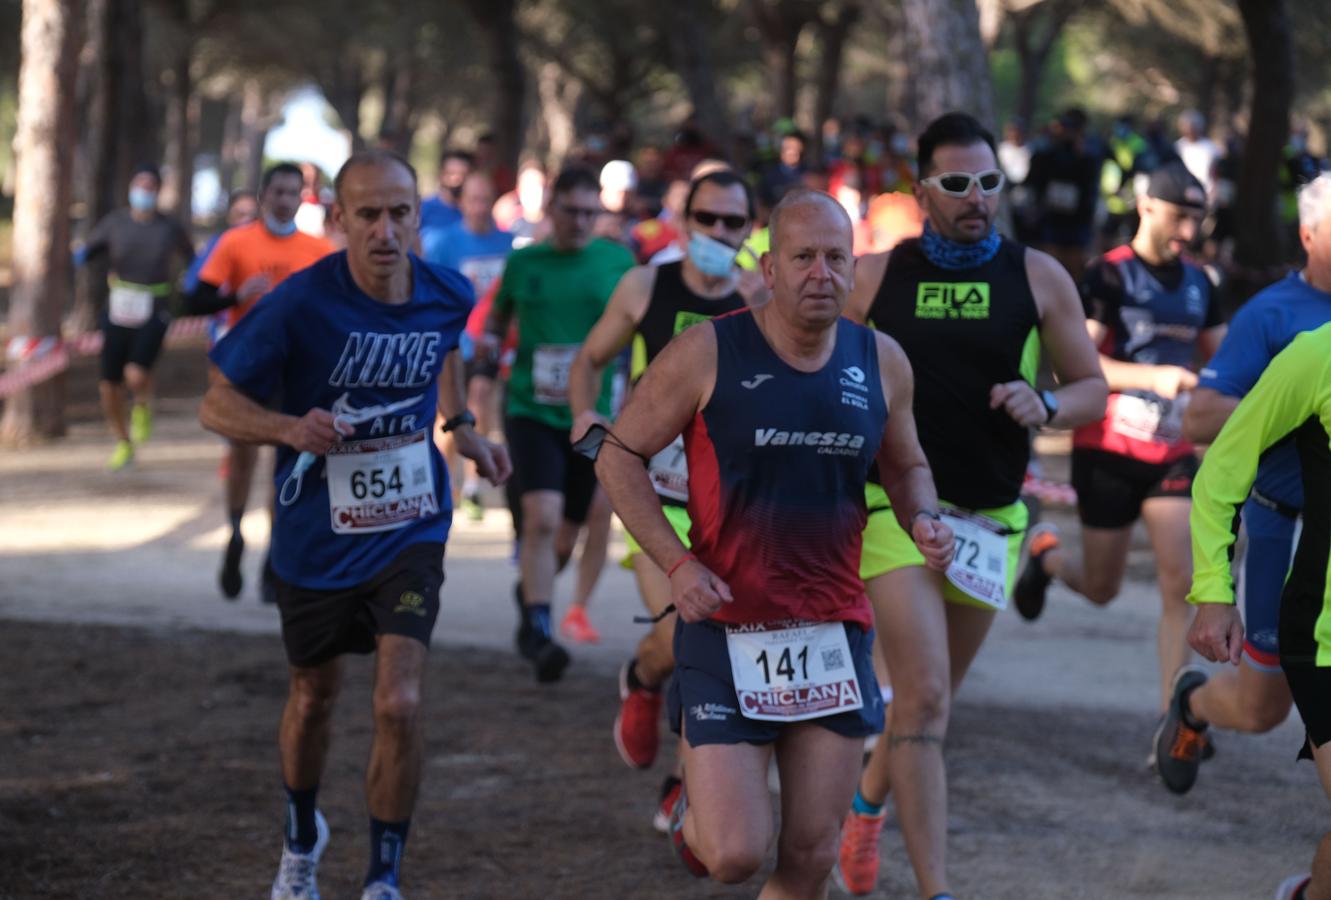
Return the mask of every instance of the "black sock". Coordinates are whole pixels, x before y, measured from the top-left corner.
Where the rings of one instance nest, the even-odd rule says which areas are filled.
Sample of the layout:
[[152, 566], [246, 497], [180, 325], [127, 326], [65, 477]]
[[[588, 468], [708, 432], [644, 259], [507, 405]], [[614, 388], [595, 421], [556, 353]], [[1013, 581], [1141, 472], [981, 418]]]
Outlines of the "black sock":
[[318, 785], [312, 788], [297, 790], [286, 786], [287, 802], [286, 839], [288, 848], [294, 852], [307, 853], [313, 849], [317, 841], [316, 808]]
[[523, 610], [524, 620], [528, 628], [550, 639], [552, 634], [550, 620], [551, 614], [550, 603], [534, 603], [525, 605]]
[[681, 783], [681, 779], [672, 773], [666, 776], [663, 782], [660, 794], [661, 801], [664, 801], [674, 788]]
[[232, 530], [233, 535], [239, 535], [241, 528], [241, 522], [243, 517], [244, 511], [231, 511], [228, 515]]
[[396, 887], [399, 882], [399, 872], [401, 860], [409, 829], [410, 820], [393, 823], [385, 822], [372, 817], [370, 821], [371, 843], [371, 854], [369, 867], [364, 884], [367, 886], [375, 882], [384, 882]]
[[1193, 730], [1199, 732], [1207, 729], [1208, 723], [1200, 721], [1194, 718], [1191, 712], [1189, 702], [1192, 691], [1196, 690], [1195, 686], [1182, 695], [1181, 700], [1182, 720], [1184, 725]]

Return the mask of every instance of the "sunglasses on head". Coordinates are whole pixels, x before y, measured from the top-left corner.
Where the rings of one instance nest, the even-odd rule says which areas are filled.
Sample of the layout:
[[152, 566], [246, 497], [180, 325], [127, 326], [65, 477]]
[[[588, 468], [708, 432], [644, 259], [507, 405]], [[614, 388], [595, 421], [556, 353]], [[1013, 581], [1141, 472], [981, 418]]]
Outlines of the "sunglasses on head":
[[1005, 177], [1002, 171], [995, 168], [978, 173], [954, 172], [939, 173], [919, 180], [922, 185], [936, 188], [945, 195], [960, 198], [968, 197], [977, 183], [982, 195], [990, 196], [1001, 191], [1005, 183]]
[[689, 215], [704, 228], [714, 226], [719, 220], [728, 230], [739, 230], [745, 227], [749, 222], [748, 216], [727, 214], [722, 214], [700, 210], [694, 210]]

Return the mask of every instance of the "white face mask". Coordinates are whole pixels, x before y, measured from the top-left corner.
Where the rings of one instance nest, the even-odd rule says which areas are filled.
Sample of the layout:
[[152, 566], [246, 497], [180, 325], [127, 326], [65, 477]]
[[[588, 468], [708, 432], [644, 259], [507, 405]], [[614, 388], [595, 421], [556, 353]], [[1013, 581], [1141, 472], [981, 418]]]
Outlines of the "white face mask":
[[700, 272], [711, 277], [720, 277], [730, 274], [738, 253], [737, 249], [695, 230], [690, 233], [688, 253], [690, 259]]

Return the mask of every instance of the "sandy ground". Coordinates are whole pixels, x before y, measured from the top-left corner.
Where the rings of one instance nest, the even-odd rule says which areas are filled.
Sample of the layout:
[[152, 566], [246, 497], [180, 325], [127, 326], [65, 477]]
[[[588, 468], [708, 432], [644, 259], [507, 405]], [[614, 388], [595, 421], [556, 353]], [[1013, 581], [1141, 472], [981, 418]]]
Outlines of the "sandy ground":
[[[0, 615], [6, 635], [0, 688], [0, 897], [262, 897], [275, 869], [282, 811], [273, 740], [286, 677], [275, 615], [250, 588], [237, 604], [220, 600], [214, 581], [225, 532], [217, 469], [222, 444], [195, 424], [199, 353], [186, 347], [167, 356], [158, 432], [131, 470], [112, 475], [101, 468], [111, 446], [87, 403], [75, 404], [71, 436], [55, 446], [0, 454]], [[1045, 616], [1034, 626], [1002, 613], [957, 702], [949, 743], [951, 869], [961, 898], [1267, 898], [1284, 876], [1307, 868], [1315, 841], [1331, 820], [1311, 765], [1292, 762], [1302, 733], [1295, 720], [1262, 737], [1218, 735], [1219, 752], [1186, 798], [1172, 797], [1143, 765], [1155, 720], [1154, 594], [1149, 555], [1138, 540], [1123, 597], [1102, 611], [1056, 588]], [[604, 641], [575, 651], [575, 664], [561, 684], [540, 689], [512, 650], [512, 568], [506, 516], [494, 511], [483, 523], [455, 522], [429, 678], [427, 771], [405, 867], [409, 897], [739, 897], [756, 895], [756, 884], [729, 889], [692, 881], [648, 823], [668, 752], [653, 772], [631, 772], [619, 762], [608, 732], [616, 710], [614, 674], [640, 633], [633, 580], [618, 566], [607, 567], [592, 612]], [[361, 779], [369, 740], [367, 663], [355, 659], [342, 705], [322, 802], [335, 832], [322, 877], [324, 897], [355, 897], [366, 851]], [[915, 889], [898, 830], [888, 824], [879, 897], [911, 897]], [[244, 523], [248, 544], [262, 549], [267, 516], [253, 512]], [[83, 366], [71, 376], [70, 396], [90, 397], [91, 377]], [[246, 577], [255, 585], [260, 553], [249, 553]], [[1069, 523], [1068, 510], [1049, 510], [1049, 517]]]

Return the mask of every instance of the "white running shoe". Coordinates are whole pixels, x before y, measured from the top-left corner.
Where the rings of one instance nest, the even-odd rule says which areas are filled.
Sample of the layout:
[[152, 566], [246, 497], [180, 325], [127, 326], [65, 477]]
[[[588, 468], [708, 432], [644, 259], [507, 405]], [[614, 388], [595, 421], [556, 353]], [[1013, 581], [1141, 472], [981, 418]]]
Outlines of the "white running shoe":
[[1279, 886], [1275, 895], [1275, 900], [1289, 900], [1295, 895], [1296, 891], [1305, 885], [1310, 881], [1310, 875], [1306, 873], [1298, 875], [1291, 876], [1283, 881]]
[[330, 834], [326, 820], [320, 812], [316, 811], [317, 840], [313, 849], [307, 854], [295, 853], [287, 847], [285, 839], [278, 873], [271, 890], [270, 900], [321, 900], [317, 885], [317, 869], [320, 858], [328, 843]]
[[404, 900], [403, 896], [397, 888], [382, 881], [373, 883], [365, 887], [361, 896], [361, 900]]

